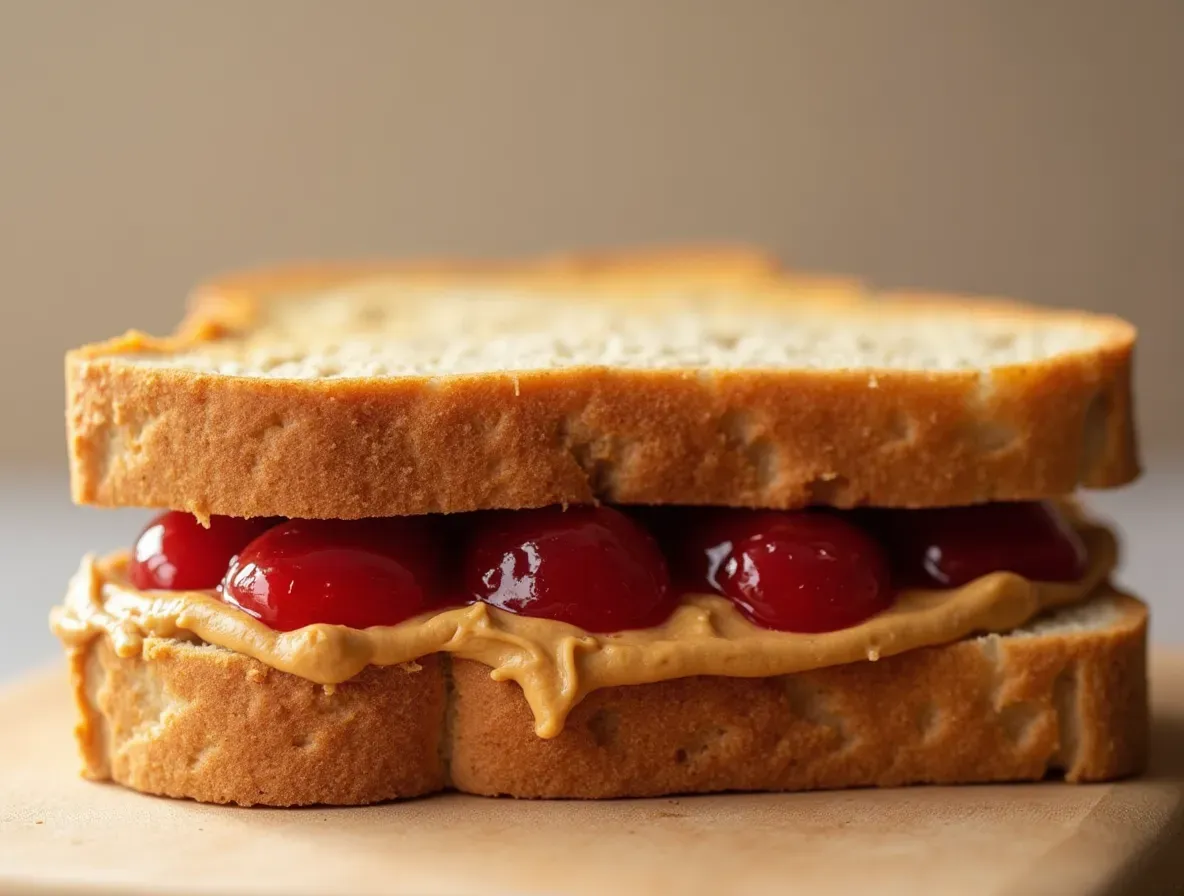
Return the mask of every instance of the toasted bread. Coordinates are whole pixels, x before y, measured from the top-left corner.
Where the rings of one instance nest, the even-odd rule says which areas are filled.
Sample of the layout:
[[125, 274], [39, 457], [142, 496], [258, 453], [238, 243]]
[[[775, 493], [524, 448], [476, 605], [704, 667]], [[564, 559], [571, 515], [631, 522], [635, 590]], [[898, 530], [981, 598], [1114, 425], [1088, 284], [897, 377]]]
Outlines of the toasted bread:
[[190, 315], [175, 336], [157, 340], [136, 334], [71, 352], [67, 362], [69, 441], [74, 498], [81, 503], [170, 507], [207, 515], [355, 518], [595, 502], [792, 507], [815, 505], [931, 506], [1040, 498], [1126, 483], [1138, 473], [1131, 404], [1132, 327], [1114, 318], [952, 298], [870, 297], [852, 282], [782, 275], [759, 253], [723, 252], [658, 263], [649, 256], [614, 262], [566, 258], [513, 269], [416, 267], [294, 268], [230, 279], [198, 290]]
[[150, 638], [138, 655], [119, 657], [104, 636], [71, 651], [71, 668], [80, 721], [77, 732], [87, 775], [151, 793], [241, 805], [362, 804], [446, 789], [511, 796], [601, 798], [731, 790], [800, 790], [905, 784], [1037, 780], [1053, 772], [1075, 782], [1108, 779], [1138, 772], [1146, 761], [1146, 608], [1135, 599], [1105, 590], [1087, 603], [1058, 611], [1010, 634], [979, 637], [891, 657], [773, 678], [698, 677], [595, 691], [577, 706], [558, 738], [538, 739], [522, 692], [512, 683], [492, 681], [483, 665], [434, 655], [411, 665], [374, 668], [331, 690], [227, 650], [170, 639]]

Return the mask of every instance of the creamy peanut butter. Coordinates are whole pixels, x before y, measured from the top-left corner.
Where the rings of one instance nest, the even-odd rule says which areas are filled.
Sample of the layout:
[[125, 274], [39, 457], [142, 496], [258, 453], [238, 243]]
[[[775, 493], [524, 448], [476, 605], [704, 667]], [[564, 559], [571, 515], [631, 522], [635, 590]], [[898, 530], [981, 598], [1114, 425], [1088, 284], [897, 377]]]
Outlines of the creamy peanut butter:
[[441, 651], [489, 665], [492, 679], [518, 682], [534, 714], [536, 734], [547, 739], [558, 735], [571, 708], [594, 689], [700, 675], [765, 677], [890, 656], [916, 648], [952, 642], [976, 632], [1003, 632], [1020, 626], [1042, 610], [1081, 601], [1108, 577], [1117, 562], [1116, 538], [1103, 527], [1079, 523], [1091, 559], [1085, 576], [1076, 583], [1039, 583], [1011, 573], [995, 573], [951, 590], [908, 590], [900, 592], [891, 608], [853, 627], [814, 635], [769, 631], [749, 623], [724, 597], [687, 593], [672, 616], [659, 627], [611, 634], [591, 634], [565, 623], [519, 616], [479, 603], [417, 617], [395, 626], [355, 629], [322, 623], [280, 633], [220, 601], [215, 592], [138, 592], [127, 582], [125, 553], [98, 559], [88, 556], [71, 583], [64, 604], [51, 615], [52, 630], [66, 643], [77, 646], [106, 633], [119, 656], [138, 656], [145, 637], [189, 638], [245, 654], [275, 668], [328, 686], [346, 681], [369, 665], [398, 665]]

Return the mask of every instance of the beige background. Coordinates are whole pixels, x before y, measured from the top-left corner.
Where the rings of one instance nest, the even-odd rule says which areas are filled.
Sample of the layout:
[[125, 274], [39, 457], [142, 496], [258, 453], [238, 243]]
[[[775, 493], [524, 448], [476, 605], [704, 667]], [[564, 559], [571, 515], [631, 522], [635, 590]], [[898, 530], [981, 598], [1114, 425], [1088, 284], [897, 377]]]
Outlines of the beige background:
[[60, 352], [131, 326], [160, 331], [173, 323], [188, 284], [220, 269], [290, 256], [436, 252], [515, 253], [575, 245], [728, 237], [767, 242], [799, 265], [858, 272], [885, 284], [991, 291], [1124, 313], [1145, 328], [1140, 373], [1143, 420], [1152, 455], [1184, 440], [1179, 361], [1184, 341], [1184, 4], [1175, 0], [844, 0], [805, 2], [497, 0], [398, 2], [79, 0], [0, 0], [0, 457], [62, 466]]

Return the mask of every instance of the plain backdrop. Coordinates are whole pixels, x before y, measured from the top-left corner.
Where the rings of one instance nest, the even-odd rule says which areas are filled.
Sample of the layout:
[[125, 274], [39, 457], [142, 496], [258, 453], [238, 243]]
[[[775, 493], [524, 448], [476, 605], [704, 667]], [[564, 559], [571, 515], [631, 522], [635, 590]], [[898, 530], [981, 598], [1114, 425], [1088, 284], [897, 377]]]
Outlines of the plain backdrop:
[[135, 327], [160, 333], [176, 322], [189, 285], [217, 271], [284, 258], [428, 253], [499, 254], [649, 242], [730, 239], [768, 244], [796, 266], [856, 273], [884, 285], [995, 293], [1119, 313], [1140, 324], [1139, 405], [1153, 476], [1122, 505], [1128, 525], [1144, 527], [1136, 545], [1145, 588], [1156, 573], [1149, 545], [1160, 545], [1164, 588], [1174, 589], [1182, 479], [1154, 479], [1184, 444], [1184, 3], [1179, 0], [454, 0], [0, 0], [0, 550], [37, 593], [26, 632], [7, 624], [0, 657], [44, 644], [44, 614], [81, 549], [126, 543], [140, 517], [70, 509], [65, 493], [61, 355], [67, 347]]

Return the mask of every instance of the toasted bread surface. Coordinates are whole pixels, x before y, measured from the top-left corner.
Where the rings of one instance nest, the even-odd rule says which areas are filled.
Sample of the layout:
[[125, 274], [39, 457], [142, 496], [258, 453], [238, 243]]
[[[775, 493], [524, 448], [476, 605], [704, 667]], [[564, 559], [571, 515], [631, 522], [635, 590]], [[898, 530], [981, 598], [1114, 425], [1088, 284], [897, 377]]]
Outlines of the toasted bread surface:
[[1040, 637], [992, 636], [909, 652], [874, 663], [855, 663], [769, 679], [690, 678], [592, 693], [576, 708], [560, 736], [549, 741], [530, 736], [530, 715], [520, 694], [467, 660], [454, 663], [455, 702], [451, 757], [452, 785], [466, 792], [494, 795], [594, 798], [735, 790], [802, 790], [1039, 779], [1058, 771], [1069, 781], [1101, 780], [1131, 774], [1143, 767], [1147, 721], [1143, 607], [1127, 598], [1105, 628]]
[[577, 706], [558, 738], [539, 739], [522, 692], [509, 682], [495, 682], [479, 663], [430, 656], [411, 667], [372, 668], [332, 691], [219, 648], [151, 638], [140, 656], [119, 657], [103, 637], [75, 651], [71, 659], [85, 774], [151, 793], [244, 805], [361, 804], [452, 788], [480, 795], [599, 798], [729, 790], [799, 790], [929, 783], [1034, 780], [1059, 771], [1070, 781], [1103, 780], [1136, 773], [1146, 760], [1146, 608], [1133, 598], [1105, 591], [1087, 603], [1060, 611], [1010, 635], [975, 638], [880, 660], [766, 679], [699, 677], [596, 691]]
[[854, 284], [771, 273], [766, 255], [720, 252], [713, 255], [553, 261], [528, 269], [295, 268], [235, 278], [201, 289], [178, 336], [158, 341], [136, 334], [71, 353], [67, 362], [69, 440], [74, 497], [80, 503], [170, 507], [206, 514], [348, 518], [595, 502], [793, 507], [808, 505], [929, 506], [1040, 498], [1128, 482], [1138, 471], [1131, 410], [1132, 328], [1116, 319], [961, 300], [867, 299]]
[[272, 669], [248, 657], [215, 648], [166, 639], [151, 639], [137, 658], [120, 658], [105, 637], [70, 653], [71, 675], [80, 714], [76, 734], [87, 778], [113, 780], [140, 791], [207, 802], [249, 805], [362, 804], [438, 791], [447, 779], [441, 751], [445, 712], [445, 682], [436, 656], [409, 666], [371, 667], [333, 690]]

